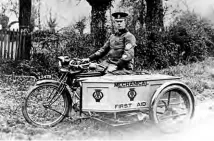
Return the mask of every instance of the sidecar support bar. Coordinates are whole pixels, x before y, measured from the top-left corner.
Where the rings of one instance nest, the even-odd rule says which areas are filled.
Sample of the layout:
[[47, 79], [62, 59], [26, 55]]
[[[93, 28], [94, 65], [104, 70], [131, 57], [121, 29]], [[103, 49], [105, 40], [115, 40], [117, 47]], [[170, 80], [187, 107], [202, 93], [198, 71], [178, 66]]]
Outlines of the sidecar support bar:
[[[96, 116], [95, 118], [95, 116], [91, 116], [90, 118], [106, 124], [114, 127], [126, 125], [132, 124], [140, 122], [145, 122], [143, 123], [147, 122], [148, 118], [139, 119], [135, 120], [137, 119], [129, 120], [121, 120], [117, 118], [115, 120], [115, 114], [117, 113], [113, 113], [114, 118], [108, 118], [104, 117], [100, 118]], [[136, 114], [129, 114], [131, 115], [127, 115], [127, 116], [131, 116]]]
[[[92, 117], [90, 118], [101, 122], [111, 126], [116, 127], [121, 126], [128, 125], [143, 121], [144, 120], [132, 121], [114, 121], [109, 119], [103, 120], [99, 118], [95, 117]], [[144, 122], [146, 122], [145, 120]]]
[[83, 94], [82, 85], [80, 82], [81, 87], [80, 88], [80, 117], [82, 114], [82, 94], [83, 96], [82, 92]]

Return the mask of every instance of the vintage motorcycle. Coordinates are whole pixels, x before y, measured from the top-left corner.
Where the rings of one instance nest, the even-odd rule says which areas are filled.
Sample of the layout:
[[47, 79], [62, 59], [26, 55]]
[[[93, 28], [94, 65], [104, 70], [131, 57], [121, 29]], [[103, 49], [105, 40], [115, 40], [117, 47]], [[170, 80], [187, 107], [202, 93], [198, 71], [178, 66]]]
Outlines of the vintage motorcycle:
[[179, 77], [159, 74], [135, 73], [128, 75], [106, 75], [106, 67], [96, 63], [89, 62], [85, 62], [80, 59], [71, 59], [65, 56], [58, 57], [61, 76], [59, 79], [48, 79], [38, 80], [33, 88], [30, 89], [22, 108], [23, 115], [27, 122], [35, 126], [44, 127], [50, 127], [54, 126], [60, 122], [66, 117], [68, 117], [72, 120], [76, 120], [84, 118], [94, 119], [105, 123], [112, 126], [118, 126], [125, 125], [141, 121], [151, 121], [161, 129], [167, 132], [180, 130], [181, 125], [189, 121], [193, 117], [195, 109], [195, 99], [191, 90], [188, 86], [181, 82]]

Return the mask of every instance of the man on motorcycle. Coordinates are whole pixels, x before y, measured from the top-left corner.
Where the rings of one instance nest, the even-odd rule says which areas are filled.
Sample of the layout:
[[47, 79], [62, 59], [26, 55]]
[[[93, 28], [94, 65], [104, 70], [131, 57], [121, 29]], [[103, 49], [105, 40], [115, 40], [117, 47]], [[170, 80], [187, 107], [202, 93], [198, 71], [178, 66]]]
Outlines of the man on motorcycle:
[[134, 60], [134, 48], [136, 45], [136, 41], [135, 36], [126, 29], [126, 19], [128, 15], [127, 13], [123, 12], [116, 12], [111, 15], [114, 17], [114, 24], [116, 31], [114, 34], [112, 34], [102, 48], [101, 48], [93, 54], [88, 57], [90, 58], [86, 58], [85, 61], [90, 61], [97, 60], [107, 55], [107, 59], [102, 62], [101, 64], [108, 67], [107, 72], [115, 74], [125, 74], [129, 73], [133, 70]]

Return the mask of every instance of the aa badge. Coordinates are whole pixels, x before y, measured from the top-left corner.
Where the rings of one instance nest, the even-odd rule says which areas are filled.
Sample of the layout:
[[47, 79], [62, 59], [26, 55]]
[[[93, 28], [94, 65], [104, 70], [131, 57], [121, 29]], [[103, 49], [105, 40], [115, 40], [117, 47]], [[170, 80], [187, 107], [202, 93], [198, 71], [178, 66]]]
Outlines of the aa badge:
[[93, 96], [96, 102], [100, 102], [100, 101], [103, 97], [104, 96], [101, 90], [99, 89], [95, 89], [95, 93], [94, 91]]
[[134, 101], [134, 97], [135, 98], [137, 94], [134, 88], [130, 88], [129, 93], [128, 91], [128, 96], [130, 99], [130, 101]]

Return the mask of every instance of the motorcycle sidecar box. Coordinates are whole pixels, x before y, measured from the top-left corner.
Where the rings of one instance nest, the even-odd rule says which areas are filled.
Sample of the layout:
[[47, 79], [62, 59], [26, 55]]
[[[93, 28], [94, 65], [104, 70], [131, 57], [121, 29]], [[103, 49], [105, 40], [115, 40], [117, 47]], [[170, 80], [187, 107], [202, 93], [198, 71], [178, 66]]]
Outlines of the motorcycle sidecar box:
[[177, 81], [181, 78], [172, 76], [159, 74], [154, 74], [150, 75], [116, 75], [96, 77], [91, 77], [82, 79], [82, 111], [107, 112], [116, 112], [127, 111], [145, 108], [147, 109], [149, 108], [151, 99], [157, 88], [158, 88], [163, 84], [170, 81]]

